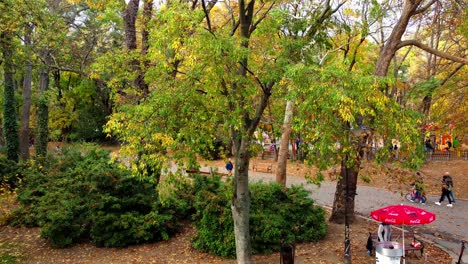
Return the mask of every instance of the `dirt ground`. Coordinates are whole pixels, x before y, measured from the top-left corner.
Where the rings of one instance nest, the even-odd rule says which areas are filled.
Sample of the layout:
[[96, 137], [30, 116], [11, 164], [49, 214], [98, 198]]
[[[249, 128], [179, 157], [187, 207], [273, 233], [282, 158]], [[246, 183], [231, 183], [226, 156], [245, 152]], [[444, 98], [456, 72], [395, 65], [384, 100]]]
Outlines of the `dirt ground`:
[[[152, 243], [119, 249], [111, 248], [97, 248], [90, 244], [81, 244], [65, 249], [54, 249], [44, 240], [39, 238], [39, 228], [14, 228], [5, 226], [0, 228], [0, 263], [15, 263], [12, 259], [16, 259], [17, 263], [35, 263], [39, 264], [60, 263], [116, 264], [125, 263], [159, 263], [163, 264], [184, 263], [218, 263], [233, 264], [237, 261], [230, 259], [224, 259], [194, 250], [190, 245], [190, 239], [194, 233], [194, 229], [188, 225], [183, 231], [174, 238], [166, 242]], [[325, 263], [329, 264], [342, 263], [343, 256], [344, 226], [329, 223], [327, 237], [318, 243], [305, 243], [296, 245], [295, 254], [295, 264], [320, 263]], [[376, 224], [359, 218], [350, 228], [351, 249], [352, 263], [375, 263], [375, 258], [366, 256], [366, 244], [368, 231], [376, 231]], [[426, 244], [425, 255], [420, 257], [419, 251], [406, 257], [406, 263], [412, 264], [429, 263], [447, 264], [451, 263], [451, 258], [439, 248]], [[263, 264], [279, 263], [279, 253], [254, 256], [254, 263]], [[9, 256], [10, 262], [6, 261]]]
[[[168, 241], [128, 247], [120, 249], [110, 248], [97, 248], [87, 243], [78, 245], [65, 249], [53, 249], [46, 240], [41, 239], [37, 228], [15, 228], [3, 225], [0, 229], [0, 263], [100, 263], [224, 263], [236, 263], [235, 260], [221, 258], [191, 249], [190, 240], [195, 231], [191, 226], [186, 226], [183, 231], [174, 238]], [[306, 243], [296, 245], [295, 256], [295, 263], [342, 263], [344, 234], [344, 226], [328, 223], [328, 232], [325, 239], [316, 243]], [[425, 165], [420, 170], [428, 187], [428, 193], [438, 194], [440, 190], [440, 179], [446, 171], [450, 172], [453, 178], [455, 187], [455, 194], [457, 198], [468, 199], [468, 186], [465, 174], [468, 170], [468, 161], [451, 161], [449, 162], [432, 162]], [[359, 184], [374, 186], [404, 193], [414, 172], [391, 165], [376, 167], [365, 163], [362, 167], [362, 175]], [[352, 263], [375, 263], [375, 258], [366, 256], [366, 251], [365, 247], [369, 230], [374, 232], [377, 228], [375, 223], [363, 219], [359, 219], [350, 227]], [[436, 263], [443, 264], [452, 262], [449, 255], [437, 247], [426, 244], [425, 255], [420, 257], [418, 253], [407, 256], [406, 263]], [[314, 169], [299, 163], [290, 163], [288, 169], [288, 175], [303, 176], [307, 173], [314, 173]], [[279, 253], [254, 256], [254, 263], [266, 264], [279, 263]], [[331, 169], [326, 172], [327, 180], [336, 180], [337, 174]], [[214, 162], [207, 162], [203, 165], [224, 167], [224, 161], [216, 161]]]

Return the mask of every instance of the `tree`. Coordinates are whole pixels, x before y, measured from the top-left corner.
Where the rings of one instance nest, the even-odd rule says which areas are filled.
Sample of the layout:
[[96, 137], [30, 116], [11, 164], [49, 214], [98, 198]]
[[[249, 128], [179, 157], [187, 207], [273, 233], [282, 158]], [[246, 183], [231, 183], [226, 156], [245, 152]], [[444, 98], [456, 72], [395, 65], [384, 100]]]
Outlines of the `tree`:
[[[225, 2], [217, 6], [203, 1], [194, 8], [185, 3], [173, 3], [164, 10], [160, 10], [155, 18], [156, 26], [160, 23], [165, 26], [157, 27], [150, 33], [154, 42], [150, 42], [150, 60], [157, 63], [147, 71], [146, 78], [156, 87], [145, 102], [139, 104], [122, 106], [118, 113], [114, 114], [108, 124], [108, 128], [127, 143], [126, 149], [133, 149], [132, 153], [142, 153], [140, 158], [145, 160], [147, 165], [155, 165], [169, 155], [165, 151], [169, 146], [174, 158], [186, 157], [212, 147], [213, 139], [220, 133], [228, 132], [235, 148], [235, 165], [232, 208], [235, 230], [237, 259], [239, 263], [252, 263], [249, 228], [249, 218], [250, 200], [248, 177], [248, 171], [254, 132], [258, 125], [283, 67], [270, 59], [276, 55], [278, 45], [272, 39], [277, 40], [275, 33], [278, 26], [268, 15], [273, 7], [273, 3], [263, 3], [239, 1], [230, 5]], [[142, 171], [135, 167], [136, 172]]]
[[23, 102], [21, 116], [20, 144], [21, 159], [25, 160], [29, 159], [30, 132], [30, 128], [29, 123], [30, 123], [31, 105], [32, 83], [32, 77], [33, 71], [32, 60], [30, 57], [32, 54], [31, 50], [32, 42], [32, 37], [33, 23], [26, 23], [25, 26], [24, 42], [26, 53], [26, 58], [24, 68], [23, 93]]
[[[292, 1], [284, 4], [284, 10], [286, 14], [285, 23], [282, 30], [283, 37], [294, 39], [284, 47], [284, 52], [289, 53], [290, 62], [292, 65], [300, 63], [314, 63], [307, 60], [305, 53], [311, 53], [314, 47], [310, 47], [310, 43], [314, 42], [316, 46], [326, 45], [326, 40], [323, 36], [330, 23], [326, 21], [329, 20], [334, 13], [336, 13], [345, 2], [340, 2], [334, 9], [328, 0], [323, 3], [316, 3], [313, 1]], [[286, 107], [282, 131], [281, 144], [277, 162], [276, 177], [276, 181], [286, 187], [286, 171], [289, 148], [289, 139], [291, 131], [293, 113], [295, 101], [290, 99], [286, 103]]]
[[38, 157], [45, 157], [47, 154], [47, 149], [49, 138], [49, 129], [48, 125], [49, 117], [48, 98], [46, 93], [49, 87], [50, 78], [49, 73], [49, 66], [51, 62], [51, 57], [48, 50], [46, 49], [41, 52], [41, 56], [43, 60], [43, 64], [39, 70], [39, 92], [40, 96], [37, 108], [37, 134], [35, 144], [35, 155]]
[[[434, 122], [437, 124], [453, 124], [459, 129], [464, 127], [460, 122], [463, 114], [457, 110], [463, 110], [463, 106], [459, 105], [460, 101], [463, 97], [463, 77], [466, 70], [465, 64], [451, 61], [437, 56], [424, 50], [418, 49], [413, 49], [412, 56], [412, 60], [408, 63], [409, 67], [407, 80], [412, 86], [409, 96], [413, 107], [417, 109], [426, 116], [428, 122]], [[462, 13], [466, 17], [466, 10], [456, 2], [449, 1], [436, 3], [433, 9], [428, 12], [433, 20], [428, 20], [420, 19], [420, 29], [415, 37], [416, 38], [426, 42], [429, 47], [451, 54], [455, 54], [460, 57], [464, 57], [464, 46], [466, 46], [466, 37], [463, 36], [463, 24], [467, 24], [465, 19], [457, 19], [455, 14]]]
[[401, 49], [403, 47], [412, 45], [422, 49], [433, 54], [447, 59], [465, 64], [468, 62], [466, 59], [448, 54], [432, 48], [416, 40], [402, 40], [402, 37], [406, 30], [410, 20], [414, 16], [426, 12], [433, 4], [437, 2], [436, 0], [432, 0], [426, 3], [422, 0], [411, 1], [405, 0], [401, 15], [393, 28], [391, 33], [381, 50], [378, 60], [376, 64], [375, 75], [381, 77], [386, 76], [387, 74], [390, 63], [397, 50]]
[[16, 51], [15, 35], [18, 30], [21, 20], [16, 18], [20, 15], [19, 8], [15, 8], [17, 3], [21, 7], [22, 2], [18, 3], [10, 1], [2, 1], [0, 4], [0, 13], [3, 13], [0, 17], [0, 41], [1, 55], [0, 64], [3, 68], [4, 97], [3, 100], [3, 133], [5, 140], [7, 158], [13, 161], [17, 162], [19, 158], [19, 145], [18, 122], [18, 114], [16, 109], [15, 92], [15, 83], [14, 74], [15, 62], [14, 58]]
[[[413, 45], [427, 51], [442, 57], [464, 63], [465, 59], [441, 52], [431, 48], [416, 40], [401, 40], [402, 37], [406, 30], [410, 20], [414, 16], [423, 13], [431, 7], [436, 1], [430, 1], [426, 3], [422, 1], [405, 1], [399, 18], [382, 48], [377, 59], [374, 75], [379, 78], [383, 78], [387, 76], [390, 64], [396, 52], [403, 47]], [[356, 187], [361, 155], [354, 154], [347, 156], [351, 159], [346, 164], [346, 169], [341, 171], [341, 176], [338, 182], [335, 197], [332, 214], [330, 218], [333, 222], [341, 222], [345, 213], [346, 189], [350, 190], [353, 196]], [[397, 138], [401, 139], [403, 135], [407, 140], [406, 144], [402, 144], [407, 150], [412, 152], [417, 149], [418, 136], [415, 131], [399, 133], [393, 133], [392, 137], [389, 137], [389, 130], [397, 129], [399, 127], [391, 127], [387, 131], [383, 131], [377, 134], [385, 135], [387, 139]], [[365, 135], [361, 139], [357, 141], [355, 145], [357, 148], [354, 153], [361, 153], [364, 146]], [[404, 123], [408, 127], [415, 124], [406, 119], [408, 121], [395, 119], [387, 124], [397, 123], [402, 128]], [[362, 122], [363, 126], [374, 128], [376, 120], [372, 117], [366, 121]], [[417, 160], [417, 154], [408, 161], [415, 163], [411, 166], [416, 166], [422, 162]], [[351, 203], [350, 210], [354, 212], [354, 199], [349, 197]], [[348, 172], [349, 186], [346, 185], [344, 172]], [[384, 82], [381, 87], [386, 87], [388, 83]], [[406, 113], [405, 109], [400, 109], [402, 113]]]
[[[133, 56], [138, 57], [134, 54], [137, 48], [137, 35], [136, 24], [138, 16], [139, 4], [140, 0], [130, 0], [127, 5], [123, 13], [124, 24], [125, 34], [125, 46], [128, 52]], [[137, 75], [133, 81], [134, 85], [138, 88], [143, 98], [147, 96], [148, 92], [148, 86], [144, 80], [144, 63], [137, 58], [133, 58], [130, 63], [132, 71]], [[141, 48], [143, 57], [145, 55], [148, 47], [147, 41], [148, 33], [147, 28], [151, 18], [153, 1], [151, 0], [144, 1], [142, 40]]]
[[19, 147], [18, 124], [18, 116], [16, 111], [15, 94], [15, 86], [13, 74], [13, 32], [9, 30], [0, 31], [0, 47], [2, 48], [3, 58], [4, 80], [4, 110], [3, 117], [4, 125], [3, 123], [7, 154], [7, 159], [17, 162], [19, 157]]

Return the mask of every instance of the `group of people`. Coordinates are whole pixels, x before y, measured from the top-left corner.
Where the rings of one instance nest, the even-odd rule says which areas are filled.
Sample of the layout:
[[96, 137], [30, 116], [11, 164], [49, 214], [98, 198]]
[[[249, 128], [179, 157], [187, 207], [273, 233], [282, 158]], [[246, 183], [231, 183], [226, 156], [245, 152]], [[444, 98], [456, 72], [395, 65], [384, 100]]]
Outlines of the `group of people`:
[[455, 202], [455, 197], [453, 193], [453, 181], [450, 175], [449, 176], [449, 172], [446, 172], [442, 179], [442, 193], [440, 198], [438, 202], [435, 202], [436, 205], [441, 205], [441, 202], [444, 201], [445, 197], [447, 197], [449, 203], [447, 205], [448, 207], [452, 207], [454, 202]]
[[[428, 137], [427, 136], [424, 143], [425, 151], [428, 152], [433, 152], [436, 150], [448, 151], [459, 148], [460, 146], [460, 141], [457, 135], [453, 140], [452, 142], [452, 139], [447, 139], [442, 143], [438, 141], [436, 141]], [[432, 144], [434, 143], [435, 145]]]
[[[450, 172], [445, 172], [442, 178], [442, 187], [440, 200], [434, 203], [437, 205], [441, 205], [441, 201], [442, 202], [447, 198], [449, 203], [447, 205], [448, 207], [452, 207], [455, 201], [455, 197], [453, 191], [453, 182], [452, 178], [449, 173]], [[427, 199], [425, 193], [425, 186], [421, 174], [418, 172], [416, 172], [417, 177], [415, 181], [412, 185], [411, 196], [411, 201], [414, 202], [419, 200], [421, 204], [425, 205]]]

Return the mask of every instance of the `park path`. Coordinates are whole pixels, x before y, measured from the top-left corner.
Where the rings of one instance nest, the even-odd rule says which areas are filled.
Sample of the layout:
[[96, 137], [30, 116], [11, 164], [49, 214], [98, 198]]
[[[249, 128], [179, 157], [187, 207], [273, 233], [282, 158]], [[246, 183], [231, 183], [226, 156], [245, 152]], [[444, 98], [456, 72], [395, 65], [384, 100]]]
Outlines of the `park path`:
[[[451, 255], [454, 259], [458, 259], [462, 239], [468, 240], [468, 201], [461, 200], [457, 200], [452, 208], [446, 206], [447, 201], [440, 206], [433, 203], [440, 198], [435, 196], [429, 196], [426, 205], [408, 202], [399, 192], [394, 192], [379, 188], [364, 186], [358, 186], [355, 201], [355, 210], [357, 214], [367, 217], [369, 217], [371, 211], [390, 205], [397, 204], [408, 204], [417, 207], [423, 208], [436, 214], [437, 219], [433, 223], [414, 227], [423, 238], [430, 241], [443, 249]], [[307, 189], [311, 191], [311, 197], [315, 200], [317, 204], [328, 207], [332, 207], [336, 188], [336, 182], [329, 182], [325, 181], [321, 183], [320, 187], [312, 184], [308, 184], [304, 178], [287, 175], [287, 186], [304, 184]], [[251, 181], [262, 181], [267, 182], [275, 180], [275, 175], [271, 173], [266, 173], [249, 171], [249, 176]], [[468, 252], [465, 251], [463, 258], [463, 263], [468, 263]], [[210, 167], [202, 167], [201, 171], [210, 172]], [[216, 169], [220, 172], [226, 171], [222, 166]]]

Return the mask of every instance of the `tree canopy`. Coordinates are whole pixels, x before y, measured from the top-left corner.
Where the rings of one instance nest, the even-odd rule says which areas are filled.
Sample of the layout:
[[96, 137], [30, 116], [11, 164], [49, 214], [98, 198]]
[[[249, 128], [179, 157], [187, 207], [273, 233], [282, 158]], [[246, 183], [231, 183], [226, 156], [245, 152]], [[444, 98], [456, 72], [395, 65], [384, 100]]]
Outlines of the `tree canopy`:
[[[466, 133], [466, 87], [467, 7], [458, 1], [416, 0], [308, 1], [166, 1], [138, 0], [122, 1], [60, 0], [18, 1], [7, 0], [0, 3], [0, 66], [2, 138], [0, 142], [10, 160], [27, 159], [28, 143], [34, 143], [37, 156], [46, 156], [48, 140], [73, 141], [116, 140], [121, 144], [124, 163], [130, 167], [135, 175], [159, 182], [164, 169], [173, 168], [174, 161], [182, 168], [198, 168], [197, 158], [216, 152], [222, 157], [233, 154], [235, 161], [232, 207], [238, 261], [245, 263], [251, 262], [248, 221], [250, 202], [248, 170], [250, 159], [255, 153], [254, 133], [265, 119], [276, 127], [284, 126], [283, 135], [293, 130], [300, 134], [307, 161], [322, 170], [334, 165], [341, 165], [341, 176], [351, 175], [351, 187], [355, 189], [361, 161], [372, 144], [379, 143], [377, 162], [390, 160], [392, 140], [398, 140], [405, 167], [418, 168], [423, 162], [423, 142], [426, 124], [443, 129], [450, 127], [453, 134], [464, 138]], [[342, 177], [338, 182], [332, 219], [342, 219], [345, 184]], [[320, 183], [320, 173], [310, 179]], [[285, 178], [277, 177], [285, 185]]]

